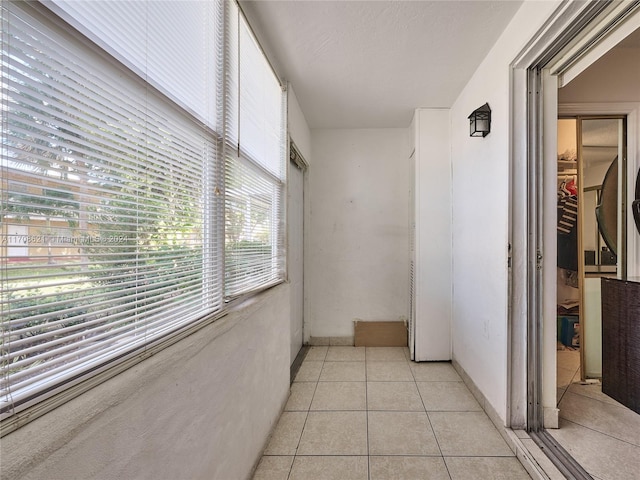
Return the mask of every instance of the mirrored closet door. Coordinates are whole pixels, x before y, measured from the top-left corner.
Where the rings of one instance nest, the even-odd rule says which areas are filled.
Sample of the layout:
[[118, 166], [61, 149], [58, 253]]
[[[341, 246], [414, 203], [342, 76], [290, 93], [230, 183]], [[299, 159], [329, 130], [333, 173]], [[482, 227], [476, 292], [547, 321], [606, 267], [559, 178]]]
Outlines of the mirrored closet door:
[[601, 277], [605, 276], [621, 278], [626, 277], [626, 204], [626, 122], [624, 116], [588, 117], [560, 118], [558, 127], [558, 348], [575, 352], [574, 356], [580, 365], [580, 381], [600, 380], [602, 373]]

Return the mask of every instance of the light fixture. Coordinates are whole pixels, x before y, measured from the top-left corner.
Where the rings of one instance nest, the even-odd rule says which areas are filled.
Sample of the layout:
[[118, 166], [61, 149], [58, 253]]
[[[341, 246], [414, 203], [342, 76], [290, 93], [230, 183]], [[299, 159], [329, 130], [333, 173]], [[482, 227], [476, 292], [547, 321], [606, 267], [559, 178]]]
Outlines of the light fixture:
[[491, 110], [487, 102], [485, 104], [478, 108], [469, 115], [470, 127], [470, 137], [484, 137], [490, 133], [491, 115]]

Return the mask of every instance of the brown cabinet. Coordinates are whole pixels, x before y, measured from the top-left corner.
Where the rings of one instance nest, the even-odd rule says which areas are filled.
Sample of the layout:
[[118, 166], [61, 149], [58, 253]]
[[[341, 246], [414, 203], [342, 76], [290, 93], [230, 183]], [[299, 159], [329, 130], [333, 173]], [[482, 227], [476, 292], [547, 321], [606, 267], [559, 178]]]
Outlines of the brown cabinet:
[[602, 345], [603, 357], [602, 380], [602, 391], [614, 399], [636, 412], [640, 414], [640, 279], [626, 280], [621, 280], [610, 278], [602, 278]]

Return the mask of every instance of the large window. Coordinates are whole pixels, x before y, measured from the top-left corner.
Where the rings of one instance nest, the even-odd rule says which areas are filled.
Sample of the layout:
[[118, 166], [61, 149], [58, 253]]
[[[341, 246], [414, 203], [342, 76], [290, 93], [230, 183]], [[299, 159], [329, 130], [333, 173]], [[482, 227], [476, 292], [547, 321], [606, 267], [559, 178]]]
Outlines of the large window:
[[224, 312], [228, 299], [272, 285], [283, 278], [282, 192], [284, 187], [284, 146], [282, 90], [235, 3], [219, 1], [97, 1], [61, 0], [40, 5], [33, 2], [2, 2], [1, 111], [2, 115], [0, 268], [2, 316], [0, 398], [3, 419], [123, 359], [139, 354], [168, 336]]

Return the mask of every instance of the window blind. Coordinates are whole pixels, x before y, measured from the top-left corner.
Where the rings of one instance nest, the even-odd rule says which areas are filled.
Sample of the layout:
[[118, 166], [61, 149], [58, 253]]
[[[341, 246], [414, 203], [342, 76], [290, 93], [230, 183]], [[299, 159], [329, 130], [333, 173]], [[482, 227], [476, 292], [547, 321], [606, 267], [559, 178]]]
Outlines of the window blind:
[[115, 2], [111, 0], [54, 0], [46, 4], [51, 10], [77, 27], [81, 33], [156, 88], [218, 132], [218, 113], [214, 102], [203, 100], [211, 98], [211, 91], [217, 88], [220, 69], [214, 60], [217, 50], [221, 55], [221, 33], [222, 25], [218, 16], [222, 14], [220, 1], [176, 0], [128, 0]]
[[285, 265], [283, 204], [285, 175], [284, 124], [284, 96], [279, 83], [242, 14], [234, 3], [229, 3], [227, 13], [226, 85], [225, 172], [225, 294], [228, 299], [267, 286], [283, 279]]
[[[216, 131], [222, 112], [215, 72], [221, 72], [221, 3], [209, 9], [210, 2], [181, 2], [181, 8], [172, 8], [171, 2], [138, 2], [86, 2], [97, 7], [86, 8], [85, 2], [62, 2], [74, 25], [94, 32], [94, 39], [113, 49], [108, 56], [71, 27], [56, 25], [44, 11], [26, 2], [2, 2], [2, 49], [1, 262], [2, 291], [0, 301], [2, 320], [0, 405], [3, 419], [60, 386], [123, 354], [222, 308], [223, 294], [223, 208], [218, 193], [222, 187], [220, 137]], [[169, 40], [147, 49], [162, 33], [173, 39], [187, 33], [163, 60]], [[133, 31], [144, 41], [117, 43], [119, 38], [129, 39]], [[177, 66], [172, 64], [180, 52], [190, 58]], [[163, 32], [162, 27], [180, 25]]]

